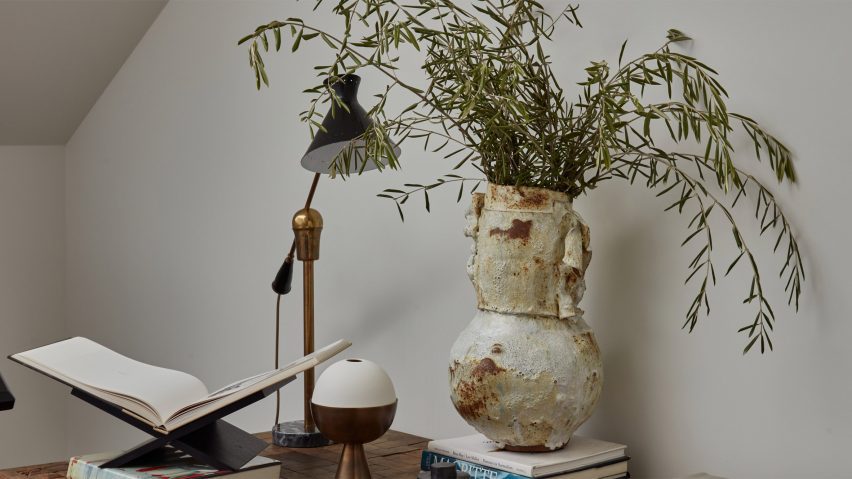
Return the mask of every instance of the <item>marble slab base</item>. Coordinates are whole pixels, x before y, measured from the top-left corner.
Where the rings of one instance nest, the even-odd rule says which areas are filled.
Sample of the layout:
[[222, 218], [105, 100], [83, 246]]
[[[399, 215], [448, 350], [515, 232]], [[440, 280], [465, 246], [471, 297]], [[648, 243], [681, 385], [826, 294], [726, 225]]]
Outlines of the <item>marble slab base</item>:
[[323, 447], [333, 444], [333, 442], [324, 437], [318, 430], [311, 432], [306, 432], [304, 428], [304, 420], [296, 420], [280, 423], [273, 429], [272, 434], [274, 444], [285, 447], [296, 448], [306, 448]]

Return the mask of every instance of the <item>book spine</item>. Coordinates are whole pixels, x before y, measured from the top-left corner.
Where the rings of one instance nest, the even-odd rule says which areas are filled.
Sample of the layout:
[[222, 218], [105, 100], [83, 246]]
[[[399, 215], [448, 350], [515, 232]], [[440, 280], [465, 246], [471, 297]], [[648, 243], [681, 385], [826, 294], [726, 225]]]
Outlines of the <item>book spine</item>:
[[458, 469], [468, 473], [472, 479], [532, 479], [528, 476], [520, 475], [509, 471], [501, 470], [449, 456], [437, 453], [432, 451], [424, 450], [421, 455], [421, 470], [426, 471], [430, 470], [432, 464], [440, 462], [447, 462], [456, 464]]
[[433, 441], [427, 444], [427, 450], [445, 456], [452, 458], [459, 459], [466, 462], [476, 464], [500, 471], [510, 472], [520, 476], [528, 478], [533, 477], [533, 471], [531, 467], [514, 462], [497, 460], [484, 455], [473, 453], [463, 450], [458, 450], [444, 447], [437, 441]]
[[102, 469], [95, 464], [80, 460], [76, 458], [72, 458], [70, 462], [66, 477], [68, 479], [133, 479], [133, 476], [127, 474], [121, 469]]
[[101, 469], [98, 468], [92, 464], [79, 460], [76, 458], [72, 458], [67, 473], [67, 479], [103, 479], [100, 474]]

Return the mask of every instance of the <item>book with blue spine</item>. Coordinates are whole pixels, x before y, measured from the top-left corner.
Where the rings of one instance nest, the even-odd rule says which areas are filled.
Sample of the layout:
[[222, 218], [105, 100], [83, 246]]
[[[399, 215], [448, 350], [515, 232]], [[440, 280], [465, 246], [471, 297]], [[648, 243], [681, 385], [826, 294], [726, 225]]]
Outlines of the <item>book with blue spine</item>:
[[600, 464], [591, 467], [539, 478], [534, 478], [473, 463], [463, 460], [424, 450], [421, 455], [421, 471], [427, 471], [431, 470], [431, 465], [440, 462], [454, 463], [460, 471], [467, 472], [472, 479], [611, 479], [618, 479], [630, 477], [627, 471], [629, 457], [624, 457]]
[[[480, 434], [468, 436], [430, 441], [421, 458], [421, 470], [428, 470], [428, 466], [439, 460], [455, 462], [474, 477], [472, 472], [482, 471], [480, 477], [491, 479], [523, 479], [553, 477], [593, 479], [626, 471], [627, 463], [626, 446], [619, 444], [575, 435], [566, 447], [556, 451], [539, 453], [521, 453], [503, 450], [493, 441]], [[588, 469], [600, 468], [607, 465], [607, 471], [570, 475]], [[624, 463], [610, 468], [609, 464]]]

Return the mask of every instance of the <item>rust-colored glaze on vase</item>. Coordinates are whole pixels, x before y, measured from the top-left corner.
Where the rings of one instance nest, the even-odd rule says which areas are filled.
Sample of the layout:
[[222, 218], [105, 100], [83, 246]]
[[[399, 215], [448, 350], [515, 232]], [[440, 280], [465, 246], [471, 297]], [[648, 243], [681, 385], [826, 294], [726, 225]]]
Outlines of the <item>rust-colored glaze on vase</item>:
[[467, 216], [468, 224], [465, 234], [474, 240], [468, 271], [476, 291], [478, 303], [477, 314], [452, 347], [450, 368], [451, 398], [459, 414], [478, 431], [507, 449], [532, 451], [558, 449], [566, 444], [575, 430], [590, 416], [600, 394], [603, 377], [601, 357], [594, 335], [583, 319], [583, 312], [578, 306], [585, 289], [584, 275], [591, 258], [588, 227], [573, 209], [568, 195], [544, 189], [490, 185], [486, 194], [475, 194]]

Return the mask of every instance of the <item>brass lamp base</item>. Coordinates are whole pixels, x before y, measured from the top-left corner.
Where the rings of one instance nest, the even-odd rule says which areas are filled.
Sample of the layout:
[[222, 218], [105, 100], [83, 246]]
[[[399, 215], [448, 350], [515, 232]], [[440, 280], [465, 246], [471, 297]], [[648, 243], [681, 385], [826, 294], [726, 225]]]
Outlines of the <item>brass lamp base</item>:
[[344, 446], [336, 474], [334, 479], [372, 479], [364, 451], [363, 444], [376, 440], [384, 434], [390, 428], [396, 412], [397, 402], [385, 406], [362, 408], [343, 408], [323, 406], [312, 403], [312, 411], [315, 422], [324, 435], [335, 442], [343, 442]]
[[365, 453], [363, 444], [359, 443], [345, 443], [340, 459], [335, 479], [371, 479], [371, 475]]

